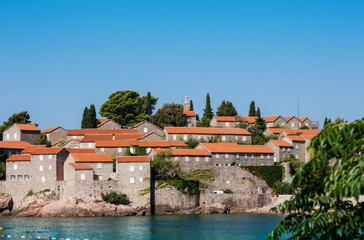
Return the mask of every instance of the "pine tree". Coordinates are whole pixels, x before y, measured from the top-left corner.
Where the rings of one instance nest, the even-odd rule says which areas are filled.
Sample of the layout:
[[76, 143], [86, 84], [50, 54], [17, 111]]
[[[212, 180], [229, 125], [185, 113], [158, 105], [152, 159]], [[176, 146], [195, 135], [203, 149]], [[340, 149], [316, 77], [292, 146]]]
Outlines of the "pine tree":
[[260, 118], [261, 118], [260, 108], [258, 107], [256, 114], [257, 117]]
[[88, 113], [88, 109], [86, 106], [83, 113], [83, 115], [81, 123], [81, 127], [82, 129], [87, 128], [87, 121], [88, 115], [89, 111]]
[[194, 110], [193, 106], [193, 102], [194, 101], [190, 100], [190, 111], [193, 111]]
[[94, 104], [91, 104], [89, 109], [88, 112], [88, 120], [87, 127], [90, 128], [96, 128], [97, 126], [98, 121], [95, 108]]
[[206, 105], [204, 111], [203, 118], [201, 120], [201, 126], [205, 127], [209, 127], [210, 126], [210, 122], [213, 116], [213, 113], [210, 102], [210, 98], [209, 93], [207, 93], [206, 98]]
[[218, 107], [216, 113], [217, 116], [236, 116], [237, 114], [237, 112], [235, 108], [232, 103], [232, 102], [227, 101], [223, 101]]
[[253, 100], [250, 105], [249, 114], [249, 116], [254, 117], [252, 116], [256, 116], [255, 103]]
[[148, 91], [147, 96], [145, 104], [145, 114], [150, 115], [151, 117], [153, 109], [152, 103], [152, 99], [150, 91], [149, 93]]

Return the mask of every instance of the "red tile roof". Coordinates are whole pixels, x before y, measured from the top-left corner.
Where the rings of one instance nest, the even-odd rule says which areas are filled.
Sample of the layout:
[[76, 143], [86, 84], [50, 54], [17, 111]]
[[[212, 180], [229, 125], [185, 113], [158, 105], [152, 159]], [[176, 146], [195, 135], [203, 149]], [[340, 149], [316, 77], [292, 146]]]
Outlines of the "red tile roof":
[[105, 141], [112, 141], [113, 139], [113, 135], [111, 134], [86, 134], [81, 141], [82, 142], [88, 142]]
[[98, 127], [110, 121], [111, 121], [117, 124], [121, 127], [122, 126], [118, 123], [110, 119], [98, 119], [99, 123], [100, 122], [97, 126]]
[[30, 154], [35, 155], [53, 155], [58, 153], [64, 148], [36, 148], [30, 152], [32, 153]]
[[197, 115], [195, 111], [190, 111], [183, 109], [183, 115], [190, 117], [196, 117]]
[[151, 158], [150, 156], [121, 156], [117, 157], [117, 162], [121, 163], [130, 162], [150, 162]]
[[272, 142], [276, 144], [277, 146], [282, 147], [293, 147], [292, 145], [287, 142], [283, 140], [269, 140]]
[[283, 117], [287, 122], [291, 120], [293, 118], [295, 118], [295, 116], [290, 116], [288, 117]]
[[275, 153], [268, 146], [262, 145], [241, 145], [234, 143], [199, 143], [203, 146], [210, 152], [213, 153]]
[[288, 135], [294, 135], [300, 133], [300, 134], [309, 135], [316, 135], [320, 133], [322, 131], [319, 129], [300, 129], [296, 130], [290, 129], [283, 129], [287, 134]]
[[57, 141], [52, 143], [52, 146], [54, 146], [63, 141], [65, 140], [61, 139]]
[[28, 142], [20, 141], [0, 141], [0, 148], [3, 149], [24, 149], [30, 146], [31, 146]]
[[114, 141], [98, 141], [95, 143], [95, 147], [97, 148], [104, 147], [111, 147], [109, 148], [116, 147], [124, 147], [137, 146], [138, 144], [137, 140], [116, 140]]
[[268, 130], [272, 132], [274, 134], [279, 134], [284, 130], [286, 129], [276, 128], [268, 128]]
[[254, 123], [255, 122], [257, 117], [238, 116], [237, 117], [233, 116], [214, 116], [213, 118], [220, 122], [229, 122], [242, 121], [250, 123]]
[[60, 126], [56, 126], [58, 127], [49, 128], [42, 131], [42, 133], [49, 133], [59, 128], [63, 128]]
[[302, 122], [303, 122], [307, 119], [309, 118], [307, 117], [300, 117], [302, 118], [297, 118]]
[[21, 150], [21, 154], [30, 154], [36, 149], [42, 148], [46, 148], [46, 145], [31, 145], [27, 147], [22, 151]]
[[305, 141], [301, 136], [289, 135], [287, 136], [285, 136], [293, 141], [305, 142]]
[[33, 124], [15, 124], [15, 126], [16, 126], [22, 131], [40, 131], [40, 129]]
[[69, 153], [95, 153], [95, 148], [66, 148]]
[[282, 116], [278, 115], [276, 116], [270, 116], [262, 118], [264, 119], [266, 123], [271, 122], [273, 122], [280, 117]]
[[244, 129], [236, 128], [213, 128], [193, 127], [166, 127], [165, 130], [168, 134], [201, 134], [222, 135], [251, 135], [249, 132]]
[[7, 162], [12, 161], [31, 161], [31, 156], [28, 154], [24, 154], [26, 155], [13, 155], [11, 156], [6, 160]]
[[153, 149], [154, 152], [158, 154], [159, 153], [169, 151], [171, 152], [172, 156], [210, 156], [210, 153], [203, 149], [167, 149], [169, 150], [163, 149]]
[[68, 164], [76, 170], [93, 170], [92, 166], [90, 164], [82, 163], [70, 163]]
[[184, 147], [187, 145], [182, 141], [138, 141], [138, 146], [141, 147]]
[[108, 134], [127, 133], [137, 133], [137, 129], [101, 129], [95, 128], [93, 129], [69, 129], [67, 130], [67, 134], [68, 136], [73, 135], [80, 136], [88, 134]]
[[313, 140], [311, 139], [313, 138], [317, 135], [313, 135], [301, 134], [303, 135], [299, 135], [305, 139], [309, 140]]
[[127, 133], [119, 134], [115, 134], [115, 140], [130, 139], [130, 140], [132, 139], [136, 140], [141, 139], [146, 136], [151, 134], [152, 132], [148, 133]]
[[110, 162], [112, 163], [113, 161], [109, 155], [105, 153], [92, 154], [90, 153], [71, 153], [71, 155], [76, 163], [83, 162]]

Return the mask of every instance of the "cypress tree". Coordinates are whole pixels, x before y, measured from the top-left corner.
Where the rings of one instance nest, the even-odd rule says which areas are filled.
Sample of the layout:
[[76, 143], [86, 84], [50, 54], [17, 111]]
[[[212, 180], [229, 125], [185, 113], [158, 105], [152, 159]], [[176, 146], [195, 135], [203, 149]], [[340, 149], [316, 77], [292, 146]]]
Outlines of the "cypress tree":
[[249, 114], [249, 116], [256, 116], [255, 103], [253, 100], [250, 105]]
[[151, 116], [152, 114], [153, 108], [152, 103], [152, 99], [150, 91], [149, 93], [148, 91], [145, 105], [145, 112], [146, 114]]
[[204, 127], [208, 127], [210, 126], [210, 122], [213, 116], [213, 113], [210, 102], [210, 98], [209, 93], [207, 93], [206, 98], [206, 105], [204, 111], [203, 118], [201, 120], [201, 125]]
[[194, 110], [193, 106], [193, 102], [194, 101], [190, 100], [190, 111], [193, 111]]
[[87, 120], [88, 118], [87, 128], [96, 128], [97, 126], [98, 121], [95, 108], [94, 104], [91, 104], [89, 109], [88, 112], [88, 116]]
[[87, 128], [88, 109], [86, 106], [83, 113], [83, 115], [81, 123], [81, 127], [82, 129]]
[[260, 108], [258, 107], [256, 114], [257, 117], [260, 118], [261, 118]]

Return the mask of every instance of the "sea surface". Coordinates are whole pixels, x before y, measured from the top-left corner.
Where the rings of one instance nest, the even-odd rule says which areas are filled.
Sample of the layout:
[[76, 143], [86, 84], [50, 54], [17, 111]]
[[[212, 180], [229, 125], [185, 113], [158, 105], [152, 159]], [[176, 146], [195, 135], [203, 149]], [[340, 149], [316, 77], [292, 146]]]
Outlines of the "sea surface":
[[143, 239], [156, 239], [160, 240], [181, 239], [219, 239], [226, 240], [233, 239], [260, 240], [265, 238], [284, 217], [280, 215], [266, 214], [218, 214], [214, 215], [178, 215], [156, 216], [138, 216], [116, 217], [54, 218], [14, 218], [0, 217], [0, 227], [5, 227], [5, 230], [0, 230], [0, 239], [23, 239], [31, 239], [38, 239], [53, 238], [58, 240], [62, 238], [65, 240], [86, 239], [93, 240], [128, 239], [132, 240]]

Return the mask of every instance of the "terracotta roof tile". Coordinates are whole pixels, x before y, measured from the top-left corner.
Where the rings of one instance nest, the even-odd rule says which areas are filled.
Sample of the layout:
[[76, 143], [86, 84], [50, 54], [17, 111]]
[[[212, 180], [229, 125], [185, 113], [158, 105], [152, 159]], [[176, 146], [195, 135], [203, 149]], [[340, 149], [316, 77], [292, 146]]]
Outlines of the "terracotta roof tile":
[[130, 140], [133, 139], [137, 140], [140, 139], [144, 138], [146, 136], [152, 134], [150, 133], [125, 133], [121, 134], [115, 134], [115, 140], [130, 139]]
[[195, 111], [190, 111], [183, 109], [183, 115], [190, 117], [196, 117], [197, 115]]
[[213, 153], [275, 153], [268, 146], [262, 145], [241, 145], [234, 143], [199, 143], [203, 146], [210, 152]]
[[104, 147], [111, 147], [109, 148], [116, 147], [124, 147], [137, 146], [138, 144], [137, 140], [116, 140], [114, 141], [98, 141], [95, 143], [95, 147], [97, 148]]
[[289, 116], [287, 117], [283, 117], [287, 122], [291, 120], [293, 118], [295, 118], [295, 116]]
[[52, 146], [54, 146], [58, 144], [64, 140], [62, 139], [61, 139], [57, 141], [52, 143]]
[[138, 146], [141, 147], [184, 147], [187, 145], [182, 141], [138, 141]]
[[269, 140], [272, 142], [276, 144], [277, 146], [282, 147], [293, 147], [292, 145], [287, 142], [283, 140]]
[[165, 130], [169, 134], [201, 134], [222, 135], [251, 135], [249, 132], [244, 129], [236, 128], [213, 128], [193, 127], [166, 127]]
[[111, 134], [87, 134], [82, 138], [81, 142], [88, 142], [105, 141], [112, 141], [113, 139], [113, 135]]
[[95, 148], [66, 148], [69, 153], [95, 153]]
[[150, 156], [121, 156], [117, 157], [117, 162], [121, 163], [130, 162], [150, 162], [151, 158]]
[[97, 126], [98, 127], [110, 121], [111, 121], [120, 126], [120, 127], [122, 126], [118, 123], [110, 119], [98, 119], [99, 123], [100, 122]]
[[93, 129], [69, 129], [67, 130], [67, 134], [68, 136], [73, 135], [80, 136], [88, 134], [108, 134], [127, 133], [137, 133], [137, 129], [103, 129], [95, 128]]
[[268, 116], [263, 118], [267, 124], [269, 122], [274, 122], [276, 120], [280, 117], [282, 116], [278, 115], [276, 116]]
[[229, 122], [242, 121], [250, 123], [254, 123], [255, 122], [257, 117], [238, 116], [237, 117], [233, 116], [214, 116], [213, 118], [220, 122]]
[[112, 163], [113, 161], [109, 155], [105, 153], [92, 154], [90, 153], [71, 153], [71, 155], [76, 163], [85, 162], [110, 162]]
[[276, 128], [268, 128], [268, 130], [272, 132], [274, 134], [279, 134], [284, 130], [286, 129]]
[[46, 145], [31, 145], [27, 147], [22, 151], [21, 150], [21, 154], [30, 154], [37, 149], [42, 148], [46, 148]]
[[41, 133], [49, 133], [59, 128], [63, 128], [60, 126], [56, 126], [58, 127], [49, 128], [42, 131]]
[[313, 138], [317, 135], [313, 135], [301, 134], [303, 135], [299, 135], [305, 139], [309, 140], [313, 140], [311, 139]]
[[316, 135], [320, 133], [322, 131], [319, 129], [300, 129], [296, 130], [290, 129], [283, 129], [287, 134], [288, 135], [294, 135], [300, 133], [300, 134], [309, 135]]
[[12, 161], [31, 161], [31, 156], [29, 154], [25, 154], [23, 155], [13, 155], [11, 156], [6, 160], [7, 162]]
[[305, 141], [301, 136], [289, 135], [286, 137], [290, 139], [293, 141], [305, 142]]
[[32, 155], [53, 155], [58, 153], [64, 148], [37, 148], [32, 151], [31, 152]]
[[76, 170], [93, 170], [92, 166], [90, 164], [82, 163], [70, 163], [68, 164]]
[[3, 149], [24, 149], [30, 146], [31, 146], [28, 142], [20, 141], [0, 141], [0, 148]]
[[162, 149], [153, 149], [154, 152], [158, 154], [159, 153], [169, 151], [171, 152], [172, 156], [211, 156], [210, 153], [203, 149], [168, 149], [170, 150]]
[[297, 118], [302, 122], [303, 122], [307, 119], [309, 118], [307, 117], [300, 117], [302, 118]]
[[22, 131], [40, 131], [40, 129], [33, 124], [15, 124], [15, 126], [16, 126]]

